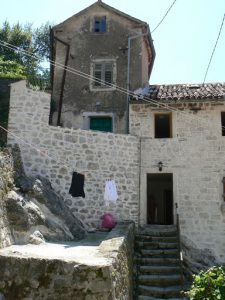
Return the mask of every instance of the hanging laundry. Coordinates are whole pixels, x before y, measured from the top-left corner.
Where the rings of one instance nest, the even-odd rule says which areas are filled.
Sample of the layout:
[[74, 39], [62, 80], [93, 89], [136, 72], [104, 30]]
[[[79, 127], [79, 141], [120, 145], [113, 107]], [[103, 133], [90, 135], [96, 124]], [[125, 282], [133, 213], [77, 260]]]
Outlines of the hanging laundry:
[[74, 197], [81, 197], [85, 198], [84, 187], [84, 182], [85, 176], [82, 174], [75, 172], [73, 172], [72, 180], [71, 185], [69, 190], [69, 194], [70, 194]]
[[105, 183], [105, 189], [104, 196], [104, 200], [107, 206], [109, 205], [109, 202], [115, 203], [117, 201], [118, 197], [116, 185], [114, 180], [107, 180]]

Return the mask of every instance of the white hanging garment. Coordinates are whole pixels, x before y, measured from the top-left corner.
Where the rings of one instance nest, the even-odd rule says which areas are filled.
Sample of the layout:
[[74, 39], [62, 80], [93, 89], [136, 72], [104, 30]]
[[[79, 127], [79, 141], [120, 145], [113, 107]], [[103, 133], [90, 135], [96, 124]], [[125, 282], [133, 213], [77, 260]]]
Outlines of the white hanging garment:
[[105, 183], [104, 202], [105, 200], [107, 207], [109, 204], [109, 202], [111, 202], [115, 203], [117, 201], [118, 197], [116, 185], [114, 180], [107, 180]]
[[112, 180], [110, 181], [111, 191], [110, 189], [111, 193], [111, 200], [112, 202], [116, 202], [118, 198], [118, 195], [116, 185], [114, 180]]

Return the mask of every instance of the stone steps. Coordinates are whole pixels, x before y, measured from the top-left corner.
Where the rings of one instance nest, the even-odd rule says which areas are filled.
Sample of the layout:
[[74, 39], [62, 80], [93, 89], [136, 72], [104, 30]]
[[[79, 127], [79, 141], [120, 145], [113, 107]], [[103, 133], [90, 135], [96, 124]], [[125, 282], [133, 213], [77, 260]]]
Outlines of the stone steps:
[[136, 292], [134, 300], [162, 300], [164, 299], [175, 300], [185, 299], [181, 296], [181, 284], [180, 263], [180, 259], [178, 247], [176, 227], [172, 225], [167, 226], [157, 225], [143, 227], [136, 236], [135, 245], [136, 278]]
[[161, 257], [155, 258], [137, 257], [135, 261], [141, 265], [152, 265], [157, 266], [155, 265], [162, 266], [179, 266], [179, 258], [159, 258]]
[[141, 247], [143, 249], [147, 248], [152, 249], [176, 249], [178, 248], [178, 244], [175, 242], [163, 242], [149, 241], [145, 242], [147, 241], [137, 241], [136, 244], [137, 247]]
[[142, 249], [140, 252], [142, 256], [147, 257], [145, 258], [150, 257], [155, 258], [160, 257], [161, 259], [162, 255], [164, 258], [179, 258], [179, 253], [177, 249]]
[[139, 285], [138, 290], [141, 294], [141, 295], [154, 297], [157, 298], [168, 299], [175, 298], [179, 298], [180, 296], [181, 287], [180, 285], [176, 286], [163, 287], [142, 285]]
[[[157, 298], [149, 296], [147, 296], [139, 295], [137, 299], [138, 300], [163, 300], [166, 298]], [[185, 298], [169, 298], [169, 300], [182, 300], [180, 299], [184, 300], [187, 300], [187, 298], [183, 297]]]
[[179, 285], [180, 283], [180, 276], [179, 274], [175, 274], [171, 275], [172, 274], [162, 275], [158, 275], [153, 274], [155, 275], [139, 275], [139, 283], [142, 284], [154, 286], [164, 286]]
[[167, 266], [161, 265], [163, 266], [157, 265], [144, 265], [139, 267], [139, 272], [142, 274], [169, 274], [173, 275], [174, 274], [178, 274], [180, 270], [180, 267], [178, 266]]
[[177, 238], [173, 236], [165, 236], [167, 237], [162, 236], [158, 236], [142, 235], [137, 235], [136, 238], [137, 241], [152, 242], [157, 242], [161, 243], [162, 242], [167, 243], [171, 243], [171, 242], [175, 243], [177, 242]]

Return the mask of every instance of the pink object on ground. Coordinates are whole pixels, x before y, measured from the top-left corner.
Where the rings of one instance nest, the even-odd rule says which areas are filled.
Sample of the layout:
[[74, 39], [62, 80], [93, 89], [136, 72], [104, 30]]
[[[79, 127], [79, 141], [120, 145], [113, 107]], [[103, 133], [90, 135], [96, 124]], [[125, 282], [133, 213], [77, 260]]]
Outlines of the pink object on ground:
[[108, 213], [104, 213], [104, 215], [102, 217], [102, 228], [104, 228], [111, 229], [115, 227], [116, 223], [116, 222], [112, 214]]

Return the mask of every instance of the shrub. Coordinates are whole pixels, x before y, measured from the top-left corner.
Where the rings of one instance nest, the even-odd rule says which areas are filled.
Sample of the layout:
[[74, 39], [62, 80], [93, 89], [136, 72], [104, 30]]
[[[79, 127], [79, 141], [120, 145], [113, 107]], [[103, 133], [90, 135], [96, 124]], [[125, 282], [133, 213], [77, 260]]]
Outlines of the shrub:
[[198, 300], [224, 300], [225, 298], [225, 267], [223, 266], [219, 266], [215, 267], [216, 266], [212, 267], [206, 271], [201, 271], [198, 275], [194, 275], [194, 280], [192, 285], [190, 291], [186, 292], [186, 295], [191, 298], [189, 299]]

